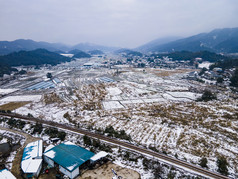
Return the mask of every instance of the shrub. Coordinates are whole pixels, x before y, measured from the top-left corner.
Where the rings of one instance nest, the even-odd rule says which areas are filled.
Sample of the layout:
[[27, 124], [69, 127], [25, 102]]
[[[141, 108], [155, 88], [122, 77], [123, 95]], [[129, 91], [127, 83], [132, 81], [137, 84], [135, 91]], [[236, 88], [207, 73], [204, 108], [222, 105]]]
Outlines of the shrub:
[[87, 136], [85, 134], [83, 137], [84, 144], [87, 146], [93, 145], [92, 144], [91, 139]]
[[42, 124], [38, 123], [36, 123], [36, 124], [32, 126], [33, 130], [33, 132], [31, 133], [35, 134], [36, 133], [41, 134], [43, 129], [43, 128]]
[[231, 84], [230, 85], [234, 87], [238, 87], [238, 67], [235, 71], [234, 75], [230, 78]]
[[64, 141], [66, 136], [66, 133], [63, 131], [59, 131], [57, 130], [59, 129], [50, 127], [46, 129], [45, 129], [44, 133], [48, 135], [52, 138], [58, 138], [62, 141]]
[[217, 83], [221, 83], [225, 80], [221, 77], [218, 77], [217, 79]]
[[218, 169], [217, 171], [222, 174], [227, 176], [228, 174], [228, 167], [227, 169], [228, 163], [225, 157], [220, 157], [217, 159], [217, 163]]
[[28, 112], [27, 117], [33, 117], [33, 115], [29, 113]]
[[109, 137], [113, 137], [122, 139], [130, 141], [131, 139], [130, 135], [127, 135], [125, 131], [126, 130], [120, 130], [119, 132], [115, 130], [114, 129], [112, 126], [108, 126], [110, 127], [106, 127], [106, 130], [105, 128], [104, 133], [107, 133]]
[[66, 134], [64, 131], [59, 131], [58, 134], [58, 139], [59, 137], [61, 141], [64, 141], [65, 140]]
[[8, 118], [7, 124], [12, 127], [20, 129], [23, 129], [26, 123], [25, 122], [25, 121], [18, 120], [11, 118], [9, 120]]
[[202, 158], [200, 161], [199, 165], [204, 168], [208, 168], [207, 163], [207, 158]]
[[206, 90], [205, 90], [201, 98], [198, 98], [197, 101], [205, 101], [205, 102], [215, 99], [217, 99], [216, 95], [211, 92], [212, 91]]

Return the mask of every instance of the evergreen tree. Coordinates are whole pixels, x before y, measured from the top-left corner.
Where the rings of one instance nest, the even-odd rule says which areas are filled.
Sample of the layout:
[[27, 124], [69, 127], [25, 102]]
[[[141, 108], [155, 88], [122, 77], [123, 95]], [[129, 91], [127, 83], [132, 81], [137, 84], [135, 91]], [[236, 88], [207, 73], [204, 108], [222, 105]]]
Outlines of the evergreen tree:
[[227, 169], [228, 163], [225, 157], [220, 157], [217, 159], [217, 163], [218, 169], [217, 171], [222, 174], [227, 176], [228, 174], [228, 167]]
[[237, 67], [233, 76], [232, 76], [230, 80], [231, 82], [231, 84], [229, 85], [236, 87], [238, 87], [238, 69]]
[[202, 158], [200, 161], [199, 165], [204, 168], [208, 168], [207, 163], [207, 158]]

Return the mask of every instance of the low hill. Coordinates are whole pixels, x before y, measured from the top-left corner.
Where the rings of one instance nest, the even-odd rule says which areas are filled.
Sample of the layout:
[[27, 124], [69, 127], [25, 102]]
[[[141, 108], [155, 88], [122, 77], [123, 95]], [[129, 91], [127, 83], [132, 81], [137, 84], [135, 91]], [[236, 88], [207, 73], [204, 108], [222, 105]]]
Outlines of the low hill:
[[10, 66], [17, 66], [26, 65], [24, 66], [31, 65], [40, 65], [47, 64], [54, 65], [58, 64], [62, 62], [70, 61], [71, 59], [58, 54], [53, 52], [49, 52], [48, 50], [42, 49], [35, 49], [37, 50], [29, 51], [25, 51], [15, 52], [4, 56], [0, 56], [0, 62], [3, 63], [4, 63]]
[[0, 77], [3, 77], [4, 74], [6, 74], [10, 75], [13, 71], [17, 71], [17, 69], [13, 68], [6, 64], [2, 62], [0, 62]]
[[124, 49], [120, 49], [114, 52], [116, 54], [121, 54], [125, 56], [140, 56], [140, 57], [144, 55], [140, 52], [128, 49], [122, 48]]
[[100, 50], [92, 50], [87, 52], [92, 55], [103, 55], [105, 53]]
[[78, 50], [77, 49], [77, 53], [75, 50], [75, 53], [73, 57], [74, 58], [90, 58], [91, 56], [91, 55], [82, 51]]
[[80, 43], [76, 45], [75, 44], [72, 48], [71, 46], [71, 49], [78, 49], [83, 51], [87, 51], [98, 50], [105, 52], [112, 52], [120, 48], [116, 47], [109, 47], [95, 44], [89, 43]]
[[74, 49], [67, 52], [70, 54], [74, 54], [74, 55], [83, 51], [79, 50], [80, 49]]
[[175, 62], [175, 60], [179, 61], [184, 60], [191, 60], [197, 58], [201, 58], [204, 60], [202, 61], [216, 62], [222, 60], [230, 59], [228, 57], [211, 52], [207, 51], [193, 52], [185, 51], [181, 51], [179, 52], [175, 52], [164, 54], [153, 54], [150, 56], [159, 57], [157, 58], [167, 57], [172, 58]]

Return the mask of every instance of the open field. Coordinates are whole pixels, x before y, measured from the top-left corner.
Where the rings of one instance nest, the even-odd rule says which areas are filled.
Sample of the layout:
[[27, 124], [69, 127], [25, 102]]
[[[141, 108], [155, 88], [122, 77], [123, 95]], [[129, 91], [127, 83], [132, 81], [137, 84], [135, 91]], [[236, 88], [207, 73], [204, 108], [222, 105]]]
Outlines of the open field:
[[[62, 71], [58, 77], [64, 84], [62, 88], [57, 88], [31, 103], [16, 109], [17, 114], [18, 113], [27, 115], [29, 113], [36, 117], [51, 121], [55, 121], [66, 124], [71, 123], [87, 129], [102, 130], [109, 126], [113, 126], [116, 131], [124, 130], [132, 138], [132, 142], [165, 153], [170, 156], [198, 165], [202, 157], [208, 158], [208, 170], [217, 171], [217, 166], [216, 161], [219, 156], [224, 156], [227, 160], [229, 164], [229, 172], [233, 178], [237, 178], [238, 168], [238, 152], [237, 137], [238, 127], [237, 108], [238, 100], [230, 97], [232, 93], [226, 90], [220, 90], [215, 86], [188, 80], [184, 77], [189, 72], [195, 70], [187, 69], [177, 70], [147, 69], [144, 73], [142, 69], [136, 69], [118, 74], [114, 74], [115, 70], [89, 69], [87, 70]], [[200, 98], [205, 88], [218, 90], [217, 94], [218, 99], [210, 102], [197, 102], [196, 99]], [[103, 76], [109, 76], [114, 79], [119, 79], [112, 83], [100, 83], [97, 79]], [[5, 98], [12, 102], [19, 102], [19, 99], [16, 95]]]
[[28, 101], [39, 101], [41, 99], [41, 95], [18, 95], [14, 96], [8, 96], [4, 98], [0, 99], [0, 102], [14, 102], [19, 101], [23, 102]]
[[183, 74], [189, 72], [196, 71], [193, 69], [178, 69], [172, 70], [156, 69], [148, 69], [150, 70], [145, 70], [156, 75], [160, 77], [164, 77], [171, 76], [177, 74]]
[[113, 176], [112, 169], [117, 173], [117, 175], [122, 177], [122, 179], [140, 179], [140, 175], [137, 172], [127, 168], [124, 168], [118, 165], [114, 164], [110, 162], [107, 163], [103, 165], [98, 168], [92, 170], [88, 170], [79, 177], [77, 179], [112, 179], [114, 175]]
[[8, 110], [12, 111], [19, 108], [24, 106], [29, 103], [31, 102], [9, 102], [9, 103], [1, 105], [0, 108], [0, 110]]

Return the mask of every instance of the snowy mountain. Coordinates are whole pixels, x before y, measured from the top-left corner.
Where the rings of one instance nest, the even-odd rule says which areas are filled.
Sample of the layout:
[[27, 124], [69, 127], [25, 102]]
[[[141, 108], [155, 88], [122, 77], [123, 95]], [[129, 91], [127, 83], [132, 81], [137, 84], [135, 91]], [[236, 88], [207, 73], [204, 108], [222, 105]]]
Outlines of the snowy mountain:
[[155, 40], [149, 42], [143, 45], [136, 48], [134, 49], [137, 51], [139, 51], [143, 53], [151, 51], [155, 46], [158, 46], [164, 44], [180, 39], [180, 37], [166, 37], [162, 38], [159, 38]]
[[64, 51], [70, 47], [67, 46], [62, 44], [56, 43], [38, 42], [28, 39], [29, 40], [21, 39], [17, 39], [19, 40], [11, 41], [0, 41], [0, 55], [5, 55], [14, 52], [23, 51], [21, 50], [28, 51], [35, 50], [40, 48], [45, 49], [51, 51], [60, 51], [58, 50]]
[[238, 52], [238, 28], [226, 28], [224, 29], [217, 29], [212, 31], [208, 33], [203, 33], [185, 38], [174, 41], [164, 44], [156, 44], [150, 46], [146, 46], [147, 48], [147, 52], [151, 51], [154, 52], [165, 52], [180, 51], [184, 50], [189, 51], [204, 51], [204, 50], [221, 53], [234, 53]]
[[70, 46], [58, 43], [38, 42], [28, 39], [29, 40], [21, 39], [17, 39], [19, 40], [11, 41], [0, 41], [0, 55], [4, 55], [9, 54], [13, 52], [18, 52], [23, 50], [26, 51], [30, 51], [35, 50], [41, 48], [41, 49], [45, 49], [52, 52], [57, 52], [61, 53], [76, 49], [83, 51], [102, 50], [100, 51], [107, 52], [111, 52], [120, 48], [115, 47], [110, 47], [99, 45], [88, 43], [82, 43], [72, 46]]

